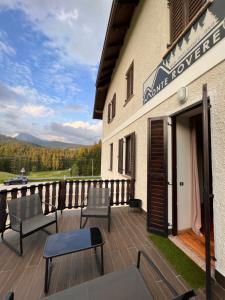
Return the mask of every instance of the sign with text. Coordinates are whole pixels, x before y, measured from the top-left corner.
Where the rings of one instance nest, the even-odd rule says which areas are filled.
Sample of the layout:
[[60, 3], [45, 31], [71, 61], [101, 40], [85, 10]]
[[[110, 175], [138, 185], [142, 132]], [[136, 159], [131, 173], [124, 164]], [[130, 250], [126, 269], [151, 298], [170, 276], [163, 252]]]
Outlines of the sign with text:
[[225, 0], [215, 0], [210, 6], [196, 22], [192, 27], [171, 51], [170, 51], [144, 83], [143, 98], [144, 105], [150, 100], [198, 60], [206, 53], [210, 50], [225, 37]]

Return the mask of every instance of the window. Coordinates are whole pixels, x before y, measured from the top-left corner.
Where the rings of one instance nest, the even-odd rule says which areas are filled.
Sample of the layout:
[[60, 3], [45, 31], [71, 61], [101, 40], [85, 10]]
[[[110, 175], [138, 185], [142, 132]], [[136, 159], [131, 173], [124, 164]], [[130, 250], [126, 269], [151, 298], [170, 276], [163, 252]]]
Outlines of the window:
[[169, 1], [170, 9], [170, 21], [171, 39], [171, 43], [173, 43], [178, 37], [189, 23], [203, 6], [206, 2], [206, 0], [171, 0]]
[[123, 138], [119, 140], [118, 149], [118, 171], [121, 175], [123, 172]]
[[131, 176], [133, 179], [135, 176], [135, 133], [133, 133], [126, 137], [125, 160], [125, 174]]
[[113, 143], [111, 143], [110, 146], [110, 161], [109, 170], [113, 170]]
[[111, 101], [108, 105], [108, 123], [112, 122], [112, 121], [114, 118], [116, 114], [116, 95], [115, 93]]
[[134, 68], [134, 64], [133, 61], [129, 68], [126, 74], [127, 88], [127, 92], [126, 101], [124, 102], [128, 102], [133, 95], [133, 82]]
[[115, 93], [111, 102], [112, 104], [112, 120], [115, 116], [116, 112], [116, 95]]

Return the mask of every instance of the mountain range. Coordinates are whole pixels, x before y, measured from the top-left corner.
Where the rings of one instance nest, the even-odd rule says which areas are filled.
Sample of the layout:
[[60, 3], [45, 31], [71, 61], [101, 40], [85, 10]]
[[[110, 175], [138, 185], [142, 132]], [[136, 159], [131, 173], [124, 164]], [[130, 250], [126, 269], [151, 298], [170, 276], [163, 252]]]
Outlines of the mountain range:
[[17, 142], [23, 142], [40, 146], [48, 148], [58, 148], [62, 149], [71, 148], [78, 148], [84, 146], [80, 144], [67, 143], [58, 141], [52, 141], [41, 139], [37, 137], [30, 134], [24, 133], [19, 133], [14, 138], [4, 135], [0, 134], [0, 142], [8, 143]]

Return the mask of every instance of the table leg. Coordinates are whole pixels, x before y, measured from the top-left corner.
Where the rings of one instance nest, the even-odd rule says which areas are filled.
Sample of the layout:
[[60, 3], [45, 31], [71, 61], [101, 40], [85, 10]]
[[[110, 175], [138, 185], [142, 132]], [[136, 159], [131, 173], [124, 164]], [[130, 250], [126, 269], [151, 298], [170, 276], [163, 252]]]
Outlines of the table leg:
[[45, 272], [45, 279], [44, 292], [47, 293], [48, 292], [48, 288], [49, 282], [48, 283], [49, 279], [48, 281], [49, 277], [49, 274], [48, 276], [49, 270], [49, 260], [47, 257], [46, 261]]
[[44, 292], [47, 293], [48, 293], [50, 282], [51, 275], [52, 269], [52, 258], [46, 258], [45, 274], [45, 279]]
[[103, 245], [101, 245], [101, 275], [104, 275], [104, 263], [103, 250]]

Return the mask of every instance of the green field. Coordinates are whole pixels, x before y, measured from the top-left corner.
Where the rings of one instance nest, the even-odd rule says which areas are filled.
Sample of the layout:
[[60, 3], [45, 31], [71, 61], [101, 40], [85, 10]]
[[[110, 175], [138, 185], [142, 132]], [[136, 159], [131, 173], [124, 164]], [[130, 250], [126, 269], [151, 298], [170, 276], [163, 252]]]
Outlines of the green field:
[[16, 176], [17, 175], [5, 172], [0, 172], [0, 183], [2, 183], [6, 180], [12, 178]]
[[62, 170], [58, 171], [46, 171], [34, 172], [30, 172], [28, 176], [29, 179], [42, 178], [50, 178], [55, 177], [57, 178], [66, 176], [70, 176], [70, 174], [69, 170]]
[[[46, 179], [44, 178], [51, 180], [55, 178], [55, 180], [63, 179], [64, 176], [66, 176], [68, 181], [70, 174], [69, 170], [61, 170], [59, 171], [48, 171], [34, 172], [30, 172], [30, 174], [28, 176], [28, 180], [31, 181], [38, 181], [37, 178]], [[19, 174], [14, 174], [0, 171], [0, 183], [2, 183], [6, 180], [13, 178]], [[72, 180], [75, 180], [77, 178], [72, 178]], [[99, 178], [97, 175], [95, 178]], [[93, 177], [91, 178], [90, 176], [90, 179], [94, 179]], [[85, 179], [88, 179], [86, 176]], [[83, 178], [79, 178], [77, 179], [81, 179]], [[41, 181], [43, 181], [42, 179]]]

